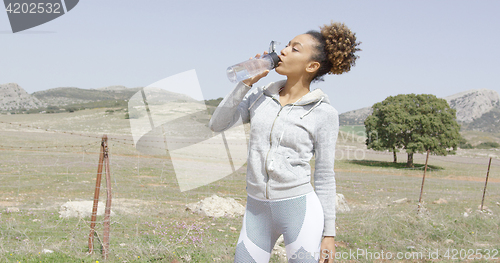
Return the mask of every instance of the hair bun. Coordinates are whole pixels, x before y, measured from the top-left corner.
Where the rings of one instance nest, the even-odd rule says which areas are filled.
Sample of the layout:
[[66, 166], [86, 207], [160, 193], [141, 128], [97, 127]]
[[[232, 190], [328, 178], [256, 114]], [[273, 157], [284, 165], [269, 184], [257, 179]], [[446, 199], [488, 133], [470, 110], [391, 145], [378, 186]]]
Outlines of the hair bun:
[[354, 52], [362, 50], [356, 47], [362, 43], [360, 42], [356, 42], [356, 36], [345, 24], [337, 22], [329, 24], [331, 25], [325, 25], [320, 28], [322, 36], [325, 38], [326, 42], [325, 49], [328, 59], [331, 63], [332, 67], [328, 74], [341, 74], [350, 71], [351, 67], [355, 65], [355, 60], [360, 57], [354, 54], [356, 53]]

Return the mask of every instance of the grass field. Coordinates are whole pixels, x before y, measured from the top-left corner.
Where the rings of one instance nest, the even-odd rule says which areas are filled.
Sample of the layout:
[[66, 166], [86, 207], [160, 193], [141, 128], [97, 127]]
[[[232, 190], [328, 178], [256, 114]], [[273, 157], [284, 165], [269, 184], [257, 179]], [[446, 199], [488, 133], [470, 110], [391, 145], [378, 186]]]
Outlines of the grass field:
[[[215, 218], [204, 217], [186, 210], [185, 205], [215, 194], [234, 198], [244, 206], [246, 200], [245, 187], [245, 166], [223, 179], [191, 191], [180, 193], [171, 162], [164, 156], [143, 155], [137, 152], [132, 145], [129, 123], [124, 117], [124, 111], [106, 115], [106, 108], [54, 114], [0, 115], [0, 262], [102, 262], [100, 243], [102, 236], [102, 215], [98, 219], [95, 254], [87, 256], [90, 218], [59, 218], [60, 206], [68, 201], [93, 200], [100, 140], [103, 133], [108, 135], [109, 143], [114, 215], [111, 219], [110, 257], [108, 262], [232, 262], [243, 217]], [[423, 207], [417, 212], [425, 155], [415, 154], [415, 169], [404, 169], [405, 153], [398, 153], [399, 164], [392, 164], [392, 153], [367, 151], [356, 127], [341, 128], [337, 147], [336, 170], [337, 191], [345, 196], [352, 211], [337, 214], [337, 251], [340, 256], [339, 262], [378, 262], [390, 255], [395, 262], [421, 262], [450, 261], [496, 262], [500, 255], [500, 161], [493, 158], [485, 201], [488, 210], [478, 211], [482, 196], [489, 155], [497, 154], [495, 150], [459, 150], [455, 156], [430, 156], [423, 197]], [[101, 192], [101, 200], [105, 200], [104, 181]], [[272, 262], [280, 262], [278, 256], [273, 256]], [[402, 260], [396, 259], [399, 253], [403, 256]]]

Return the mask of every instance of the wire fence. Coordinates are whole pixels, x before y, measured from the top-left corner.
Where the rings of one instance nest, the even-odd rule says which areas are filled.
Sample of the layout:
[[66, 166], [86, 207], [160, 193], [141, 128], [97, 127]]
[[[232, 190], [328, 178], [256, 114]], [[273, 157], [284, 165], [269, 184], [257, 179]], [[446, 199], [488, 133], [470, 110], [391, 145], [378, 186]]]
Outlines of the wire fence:
[[[7, 130], [1, 131], [0, 156], [0, 255], [5, 254], [39, 253], [49, 250], [84, 257], [88, 250], [87, 243], [89, 232], [91, 209], [84, 214], [70, 215], [70, 202], [89, 202], [93, 200], [101, 138], [100, 134], [70, 132], [47, 129], [25, 124], [1, 121], [2, 125], [22, 127], [24, 131]], [[245, 165], [232, 174], [211, 184], [186, 192], [180, 191], [171, 160], [166, 155], [145, 155], [136, 151], [130, 135], [108, 134], [109, 155], [113, 198], [111, 219], [110, 254], [115, 259], [130, 260], [142, 257], [162, 258], [164, 254], [174, 253], [183, 247], [201, 248], [231, 255], [226, 249], [237, 240], [241, 218], [217, 220], [200, 216], [193, 216], [192, 212], [186, 210], [186, 205], [216, 194], [220, 196], [234, 198], [244, 206], [246, 198], [245, 185]], [[420, 193], [425, 155], [415, 154], [416, 168], [405, 168], [403, 164], [392, 164], [392, 153], [375, 152], [341, 143], [337, 147], [336, 174], [337, 192], [344, 195], [354, 216], [359, 219], [368, 211], [382, 209], [404, 203], [416, 207]], [[451, 210], [459, 214], [470, 213], [477, 210], [483, 195], [488, 162], [488, 157], [452, 156], [431, 156], [422, 198], [425, 206], [447, 204]], [[500, 211], [500, 179], [497, 172], [500, 166], [500, 160], [493, 157], [484, 201], [485, 211], [497, 215]], [[96, 229], [98, 242], [102, 240], [102, 215]], [[398, 158], [403, 161], [404, 155], [399, 153]], [[102, 184], [101, 191], [108, 190]]]

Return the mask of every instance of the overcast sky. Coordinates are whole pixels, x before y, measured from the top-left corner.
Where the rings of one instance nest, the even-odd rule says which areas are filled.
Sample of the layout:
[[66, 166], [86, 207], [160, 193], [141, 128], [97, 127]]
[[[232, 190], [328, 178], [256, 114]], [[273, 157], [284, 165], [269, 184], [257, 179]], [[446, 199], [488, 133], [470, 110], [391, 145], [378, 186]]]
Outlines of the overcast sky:
[[[145, 86], [172, 75], [194, 69], [197, 74], [204, 98], [209, 99], [225, 96], [233, 87], [226, 77], [226, 68], [267, 49], [271, 39], [281, 42], [280, 49], [295, 36], [333, 21], [343, 22], [354, 31], [361, 44], [358, 63], [348, 74], [326, 77], [324, 82], [312, 85], [311, 89], [320, 88], [328, 94], [333, 105], [340, 113], [372, 105], [391, 95], [410, 93], [430, 93], [440, 97], [472, 89], [490, 89], [500, 92], [500, 40], [500, 1], [377, 1], [326, 1], [269, 1], [215, 1], [180, 1], [82, 0], [76, 7], [65, 15], [40, 26], [18, 33], [12, 33], [6, 12], [0, 12], [0, 84], [16, 82], [29, 93], [59, 87], [75, 87], [87, 89], [118, 85], [129, 87]], [[274, 72], [257, 84], [263, 84], [283, 78]]]

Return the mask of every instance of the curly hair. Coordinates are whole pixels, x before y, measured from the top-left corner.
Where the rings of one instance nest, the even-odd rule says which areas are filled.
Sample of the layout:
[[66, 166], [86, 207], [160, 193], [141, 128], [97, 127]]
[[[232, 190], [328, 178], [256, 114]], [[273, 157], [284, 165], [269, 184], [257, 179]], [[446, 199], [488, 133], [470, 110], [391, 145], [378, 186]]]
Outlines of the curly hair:
[[362, 50], [356, 47], [362, 43], [360, 42], [356, 42], [356, 36], [345, 24], [337, 22], [320, 27], [321, 32], [312, 30], [305, 33], [311, 36], [317, 41], [316, 52], [313, 56], [312, 59], [320, 63], [320, 67], [311, 81], [323, 81], [323, 76], [326, 74], [336, 74], [338, 75], [350, 71], [351, 67], [355, 65], [355, 60], [360, 57], [354, 54], [356, 51], [360, 51]]

